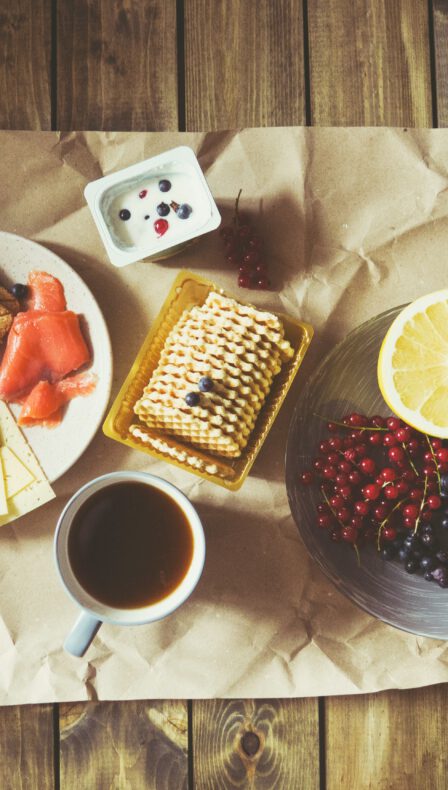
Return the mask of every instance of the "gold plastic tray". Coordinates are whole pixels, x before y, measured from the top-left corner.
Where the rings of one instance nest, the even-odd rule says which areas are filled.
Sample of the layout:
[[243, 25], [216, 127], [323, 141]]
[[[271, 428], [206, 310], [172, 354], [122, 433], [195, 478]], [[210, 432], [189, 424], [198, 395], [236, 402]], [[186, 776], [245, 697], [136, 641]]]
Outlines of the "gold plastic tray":
[[[181, 271], [175, 280], [157, 318], [153, 324], [104, 422], [103, 431], [106, 436], [198, 475], [231, 490], [238, 490], [246, 478], [258, 454], [300, 366], [313, 336], [313, 330], [311, 326], [279, 313], [285, 329], [285, 336], [294, 348], [294, 356], [283, 365], [280, 373], [275, 377], [269, 394], [258, 417], [248, 443], [239, 458], [233, 459], [223, 458], [180, 441], [172, 436], [151, 430], [153, 436], [163, 440], [168, 452], [160, 452], [141, 443], [128, 433], [130, 425], [139, 421], [132, 409], [142, 393], [158, 363], [161, 352], [168, 335], [180, 317], [183, 311], [202, 304], [211, 290], [225, 292], [215, 284], [187, 271]], [[192, 467], [189, 463], [172, 458], [168, 450], [186, 454], [207, 466], [216, 466], [216, 473], [209, 473]]]

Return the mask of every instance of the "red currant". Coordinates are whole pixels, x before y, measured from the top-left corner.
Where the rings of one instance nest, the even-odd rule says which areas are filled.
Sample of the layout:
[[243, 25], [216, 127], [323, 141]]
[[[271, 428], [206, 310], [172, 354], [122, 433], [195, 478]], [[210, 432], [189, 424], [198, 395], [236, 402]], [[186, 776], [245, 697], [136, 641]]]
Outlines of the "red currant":
[[442, 503], [441, 497], [435, 494], [430, 495], [427, 500], [427, 505], [430, 509], [431, 510], [437, 510], [441, 507]]
[[313, 483], [314, 481], [314, 476], [312, 472], [310, 471], [304, 471], [300, 476], [300, 480], [303, 485], [309, 485]]
[[359, 464], [360, 469], [366, 474], [371, 475], [375, 474], [376, 466], [374, 460], [368, 457], [364, 457], [366, 458], [362, 458]]
[[442, 447], [441, 449], [437, 450], [437, 457], [438, 461], [442, 464], [447, 464], [448, 462], [448, 449]]
[[353, 544], [357, 542], [358, 536], [358, 531], [352, 526], [345, 526], [342, 530], [342, 540], [349, 543]]
[[399, 495], [399, 491], [397, 487], [393, 485], [389, 485], [384, 488], [383, 493], [387, 500], [395, 500], [397, 499]]
[[399, 429], [402, 425], [402, 424], [401, 420], [395, 417], [389, 417], [386, 422], [387, 426], [390, 431], [395, 431]]
[[361, 427], [366, 425], [367, 423], [367, 418], [360, 414], [356, 413], [353, 413], [349, 415], [349, 424], [352, 426], [357, 427]]
[[391, 462], [397, 463], [401, 463], [405, 458], [405, 452], [402, 447], [396, 446], [391, 446], [388, 452], [388, 457]]
[[362, 493], [367, 500], [375, 500], [379, 498], [380, 492], [380, 486], [374, 483], [366, 486], [362, 489]]
[[330, 527], [334, 526], [335, 522], [334, 517], [330, 514], [323, 514], [318, 516], [317, 520], [317, 524], [319, 528], [325, 529], [329, 529]]
[[354, 503], [354, 510], [359, 514], [362, 516], [367, 516], [370, 510], [370, 506], [368, 502], [364, 501], [358, 501]]
[[403, 515], [407, 518], [413, 519], [415, 521], [419, 514], [419, 508], [414, 504], [408, 504], [403, 507]]

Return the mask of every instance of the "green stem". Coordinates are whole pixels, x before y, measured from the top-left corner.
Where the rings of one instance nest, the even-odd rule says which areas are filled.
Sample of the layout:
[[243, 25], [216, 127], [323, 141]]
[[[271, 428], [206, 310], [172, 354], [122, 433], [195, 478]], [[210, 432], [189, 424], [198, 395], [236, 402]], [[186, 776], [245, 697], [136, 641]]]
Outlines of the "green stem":
[[334, 517], [341, 527], [342, 529], [345, 526], [339, 518], [338, 518], [336, 513], [332, 507], [324, 490], [321, 490], [321, 492], [325, 500], [325, 501]]
[[428, 478], [429, 477], [425, 476], [424, 488], [423, 497], [420, 506], [419, 512], [414, 529], [414, 534], [416, 534], [419, 526], [421, 516], [424, 506], [426, 503], [426, 497], [428, 485]]
[[430, 449], [431, 453], [435, 466], [437, 474], [438, 483], [439, 491], [439, 496], [441, 493], [441, 478], [439, 469], [437, 461], [432, 444], [428, 435], [425, 434], [426, 439]]
[[329, 422], [347, 429], [363, 431], [365, 430], [372, 431], [387, 431], [387, 428], [372, 426], [352, 426], [325, 416], [315, 412], [313, 412], [313, 416], [317, 417], [327, 422]]
[[408, 451], [405, 445], [405, 443], [402, 443], [402, 446], [408, 461], [413, 471], [417, 477], [419, 476], [416, 468]]
[[380, 551], [380, 545], [381, 533], [384, 528], [389, 520], [391, 515], [403, 504], [408, 500], [408, 497], [404, 497], [403, 499], [396, 503], [390, 512], [386, 517], [380, 524], [378, 531], [377, 542], [377, 550]]

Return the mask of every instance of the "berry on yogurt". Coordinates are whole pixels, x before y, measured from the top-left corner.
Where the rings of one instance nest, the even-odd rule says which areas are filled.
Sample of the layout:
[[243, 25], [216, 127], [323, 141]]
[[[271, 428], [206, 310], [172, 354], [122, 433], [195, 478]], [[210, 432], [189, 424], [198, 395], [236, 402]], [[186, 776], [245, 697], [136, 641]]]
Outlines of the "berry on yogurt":
[[158, 184], [160, 192], [168, 192], [171, 188], [171, 182], [167, 179], [161, 179]]
[[144, 199], [148, 193], [148, 190], [146, 189], [142, 189], [139, 193], [139, 197], [140, 199]]
[[158, 237], [162, 237], [167, 231], [169, 227], [169, 223], [164, 219], [159, 219], [154, 222], [154, 229]]
[[177, 216], [181, 219], [188, 219], [192, 213], [192, 209], [190, 205], [189, 205], [185, 203], [179, 206], [177, 210]]
[[125, 209], [121, 209], [119, 213], [119, 218], [124, 221], [125, 221], [129, 220], [131, 216], [131, 212], [128, 209], [124, 208]]
[[168, 215], [170, 211], [170, 207], [167, 203], [163, 202], [161, 202], [157, 207], [157, 213], [161, 216], [163, 217]]

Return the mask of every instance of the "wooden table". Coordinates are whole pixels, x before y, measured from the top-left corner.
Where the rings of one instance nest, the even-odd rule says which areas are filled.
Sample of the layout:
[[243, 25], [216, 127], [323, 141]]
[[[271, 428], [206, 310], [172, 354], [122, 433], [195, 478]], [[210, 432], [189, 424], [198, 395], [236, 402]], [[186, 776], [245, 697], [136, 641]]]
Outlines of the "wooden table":
[[[265, 125], [343, 125], [448, 126], [448, 0], [219, 0], [0, 0], [0, 129], [206, 130]], [[0, 786], [1, 790], [61, 788], [72, 790], [119, 788], [223, 790], [238, 788], [287, 790], [442, 789], [448, 787], [446, 747], [448, 696], [445, 685], [410, 691], [328, 699], [134, 702], [25, 706], [0, 709]]]

